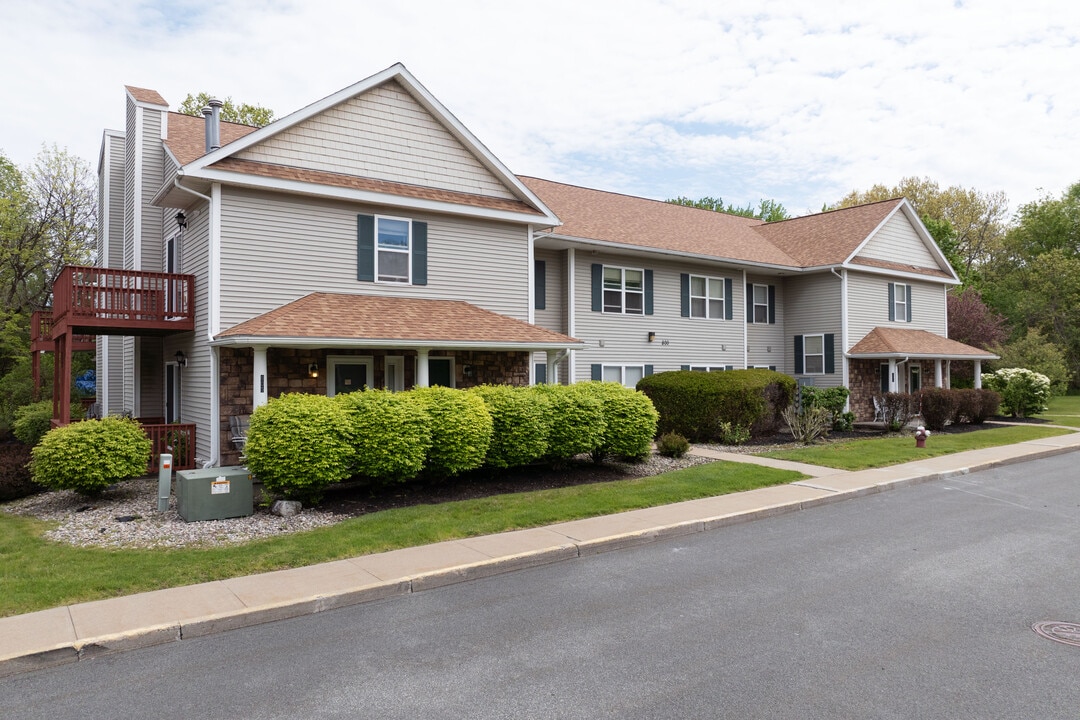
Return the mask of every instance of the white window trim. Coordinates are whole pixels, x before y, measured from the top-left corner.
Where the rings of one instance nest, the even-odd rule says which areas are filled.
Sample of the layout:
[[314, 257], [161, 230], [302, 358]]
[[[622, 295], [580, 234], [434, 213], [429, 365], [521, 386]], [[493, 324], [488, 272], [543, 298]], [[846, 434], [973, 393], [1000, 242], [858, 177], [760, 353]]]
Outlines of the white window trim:
[[[396, 285], [412, 285], [412, 280], [413, 223], [411, 219], [400, 217], [384, 215], [374, 215], [374, 276], [375, 282]], [[407, 228], [408, 238], [408, 248], [404, 251], [393, 248], [381, 249], [379, 242], [379, 225], [382, 220], [405, 222]], [[380, 253], [385, 251], [406, 255], [406, 280], [400, 280], [384, 279], [380, 277], [379, 259]]]
[[[645, 316], [645, 269], [636, 267], [627, 267], [611, 265], [603, 265], [601, 276], [601, 308], [603, 314], [614, 314], [640, 316]], [[615, 292], [614, 288], [607, 288], [605, 279], [607, 269], [616, 269], [620, 271], [621, 286], [619, 290], [620, 294], [620, 311], [607, 310], [606, 292]], [[626, 274], [627, 270], [641, 272], [642, 284], [642, 291], [626, 290]], [[641, 295], [641, 312], [626, 312], [626, 296], [631, 293]]]
[[[907, 285], [902, 283], [892, 283], [893, 287], [893, 316], [895, 322], [908, 322], [908, 311], [907, 311], [909, 299], [907, 296]], [[902, 301], [898, 298], [902, 289], [905, 298]], [[903, 312], [899, 312], [902, 307]]]
[[[389, 355], [384, 357], [383, 387], [389, 391], [398, 392], [404, 390], [404, 356], [398, 355]], [[392, 387], [386, 382], [389, 375], [388, 369], [392, 366], [397, 368], [397, 382]]]
[[[725, 320], [728, 300], [725, 291], [725, 279], [719, 277], [689, 274], [689, 281], [690, 316], [692, 319]], [[695, 295], [693, 291], [694, 279], [696, 278], [705, 280], [705, 296]], [[721, 303], [720, 313], [718, 317], [713, 317], [709, 316], [710, 300], [719, 300]], [[694, 299], [703, 299], [705, 302], [705, 315], [694, 315]], [[709, 295], [710, 280], [719, 282], [721, 294], [719, 298], [714, 298]]]
[[373, 369], [374, 362], [372, 356], [337, 355], [328, 355], [326, 359], [327, 375], [326, 389], [329, 397], [335, 397], [335, 386], [336, 369], [337, 365], [364, 365], [366, 368], [366, 374], [369, 381], [367, 387], [372, 389], [374, 380]]
[[[825, 375], [825, 348], [824, 333], [819, 333], [815, 334], [808, 334], [803, 336], [803, 375], [812, 376]], [[807, 339], [816, 337], [821, 339], [821, 353], [808, 353], [807, 349], [808, 345]], [[822, 370], [819, 372], [810, 372], [808, 369], [807, 357], [820, 357]]]
[[[752, 315], [752, 321], [748, 324], [768, 324], [768, 284], [752, 284], [751, 292], [752, 292], [751, 302], [753, 310]], [[763, 288], [765, 292], [765, 302], [759, 304], [756, 300], [756, 292], [757, 288]], [[765, 312], [765, 321], [760, 323], [756, 320], [757, 315], [756, 311], [757, 307], [763, 307]]]
[[601, 378], [603, 381], [607, 370], [616, 368], [619, 369], [620, 375], [620, 379], [618, 382], [625, 387], [636, 387], [636, 382], [634, 386], [627, 386], [625, 381], [626, 375], [626, 369], [631, 368], [640, 369], [642, 378], [645, 378], [645, 364], [630, 364], [626, 365], [602, 365]]

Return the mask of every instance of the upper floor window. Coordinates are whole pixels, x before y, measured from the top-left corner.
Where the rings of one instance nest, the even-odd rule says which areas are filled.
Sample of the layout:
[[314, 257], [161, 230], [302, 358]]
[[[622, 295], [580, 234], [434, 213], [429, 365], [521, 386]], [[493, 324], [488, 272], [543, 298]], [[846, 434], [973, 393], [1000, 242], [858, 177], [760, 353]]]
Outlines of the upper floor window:
[[704, 318], [723, 319], [725, 315], [725, 307], [726, 299], [724, 289], [724, 283], [723, 279], [690, 275], [690, 316], [696, 318]]
[[644, 271], [640, 269], [634, 269], [604, 266], [603, 271], [603, 313], [644, 314]]
[[890, 321], [911, 322], [911, 286], [898, 283], [889, 283], [889, 317]]
[[408, 283], [410, 279], [411, 230], [409, 221], [396, 218], [376, 217], [377, 254], [376, 252], [377, 275], [378, 281]]
[[769, 320], [768, 286], [755, 284], [753, 287], [753, 322], [756, 324], [767, 324]]
[[775, 324], [776, 320], [775, 285], [769, 285], [747, 283], [746, 288], [746, 320], [748, 324]]
[[427, 223], [408, 219], [384, 216], [358, 215], [357, 236], [357, 279], [361, 281], [373, 281], [419, 285], [427, 285]]

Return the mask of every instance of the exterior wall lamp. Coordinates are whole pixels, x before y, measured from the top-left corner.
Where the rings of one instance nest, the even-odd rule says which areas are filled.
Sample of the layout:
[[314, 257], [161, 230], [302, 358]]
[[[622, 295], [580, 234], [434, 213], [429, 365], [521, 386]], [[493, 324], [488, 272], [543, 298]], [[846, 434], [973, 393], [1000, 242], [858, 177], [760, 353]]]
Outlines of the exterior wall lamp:
[[181, 209], [175, 216], [175, 220], [177, 225], [181, 230], [185, 230], [187, 226], [187, 219], [185, 214]]
[[654, 342], [656, 338], [656, 333], [652, 331], [650, 331], [647, 335], [647, 341], [650, 343]]
[[176, 364], [180, 367], [186, 367], [187, 361], [186, 355], [182, 350], [178, 350], [175, 355]]
[[308, 368], [309, 378], [318, 378], [318, 363], [311, 363]]

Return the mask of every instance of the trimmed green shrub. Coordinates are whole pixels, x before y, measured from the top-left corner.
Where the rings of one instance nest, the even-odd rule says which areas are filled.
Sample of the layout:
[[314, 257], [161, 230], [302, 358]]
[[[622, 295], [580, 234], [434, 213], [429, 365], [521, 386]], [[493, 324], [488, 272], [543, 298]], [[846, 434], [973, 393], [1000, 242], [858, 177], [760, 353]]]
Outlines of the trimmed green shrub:
[[492, 438], [486, 455], [485, 464], [492, 467], [505, 468], [526, 465], [541, 459], [547, 450], [547, 436], [551, 423], [549, 407], [543, 396], [535, 392], [529, 387], [516, 387], [505, 385], [481, 385], [467, 391], [482, 398], [493, 420]]
[[692, 441], [706, 441], [720, 439], [725, 422], [736, 428], [747, 428], [753, 436], [773, 434], [779, 426], [783, 409], [790, 405], [794, 396], [795, 382], [790, 376], [767, 370], [751, 369], [710, 373], [691, 371], [676, 371], [660, 373], [643, 378], [638, 384], [638, 389], [649, 397], [660, 414], [659, 429], [661, 433], [678, 432]]
[[408, 392], [394, 393], [387, 390], [370, 390], [363, 392], [354, 392], [337, 395], [335, 399], [346, 411], [350, 420], [349, 433], [353, 447], [352, 470], [361, 475], [382, 480], [401, 481], [414, 477], [423, 470], [426, 457], [431, 445], [430, 420], [423, 402]]
[[566, 460], [581, 454], [591, 453], [601, 445], [604, 437], [605, 425], [602, 402], [577, 385], [564, 385], [542, 384], [533, 387], [534, 392], [546, 399], [550, 409], [550, 427], [548, 433], [547, 457], [556, 460]]
[[1046, 411], [1051, 394], [1051, 381], [1046, 375], [1023, 368], [1004, 368], [994, 372], [981, 375], [984, 387], [1000, 394], [1000, 409], [1002, 413], [1016, 417], [1024, 417]]
[[942, 388], [928, 388], [919, 392], [919, 404], [926, 429], [937, 431], [944, 430], [946, 424], [955, 418], [959, 405], [958, 391]]
[[89, 496], [98, 495], [109, 486], [123, 480], [140, 476], [146, 473], [151, 451], [151, 442], [136, 421], [127, 418], [107, 417], [103, 419], [78, 422], [50, 430], [32, 450], [31, 470], [34, 481], [53, 489], [70, 489]]
[[973, 416], [971, 420], [972, 424], [982, 424], [988, 419], [998, 414], [1001, 398], [1000, 394], [992, 390], [983, 388], [975, 391], [979, 394], [979, 411], [977, 416]]
[[[51, 422], [53, 414], [53, 404], [51, 400], [45, 400], [16, 408], [14, 412], [14, 421], [12, 425], [12, 430], [15, 437], [23, 443], [32, 447], [38, 444], [43, 436], [51, 429]], [[71, 421], [80, 420], [83, 416], [83, 411], [80, 403], [71, 403]]]
[[828, 411], [830, 415], [830, 429], [838, 431], [849, 431], [853, 428], [854, 414], [844, 411], [849, 395], [849, 390], [845, 387], [818, 388], [813, 386], [803, 386], [802, 391], [802, 405], [804, 409], [811, 407], [819, 407]]
[[327, 486], [350, 478], [353, 453], [350, 416], [340, 402], [326, 396], [297, 393], [287, 393], [271, 400], [252, 414], [244, 451], [248, 467], [270, 493], [310, 503], [318, 502]]
[[661, 436], [657, 442], [657, 449], [658, 453], [664, 456], [674, 458], [681, 458], [690, 450], [690, 443], [685, 437], [678, 433], [670, 432]]
[[981, 391], [970, 388], [960, 389], [952, 389], [955, 401], [955, 409], [952, 421], [956, 424], [976, 423], [976, 418], [980, 417], [982, 401]]
[[596, 461], [611, 456], [634, 460], [646, 457], [651, 451], [651, 443], [656, 434], [659, 416], [649, 397], [642, 393], [613, 382], [588, 381], [577, 384], [585, 391], [602, 403], [605, 426], [604, 441], [592, 454]]
[[418, 388], [411, 391], [423, 404], [430, 418], [431, 444], [427, 458], [427, 472], [438, 477], [447, 477], [480, 467], [484, 462], [492, 438], [493, 422], [484, 400], [478, 395], [465, 391], [436, 386], [427, 388]]

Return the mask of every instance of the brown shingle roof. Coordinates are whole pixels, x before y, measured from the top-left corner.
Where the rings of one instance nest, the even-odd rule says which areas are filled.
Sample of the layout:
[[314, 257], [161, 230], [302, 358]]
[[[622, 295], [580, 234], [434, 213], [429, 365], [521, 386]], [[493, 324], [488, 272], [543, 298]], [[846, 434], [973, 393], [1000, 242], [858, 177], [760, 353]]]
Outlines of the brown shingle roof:
[[125, 86], [125, 88], [137, 102], [142, 102], [157, 105], [168, 107], [168, 104], [157, 91], [131, 86]]
[[903, 200], [894, 199], [760, 225], [756, 230], [772, 244], [796, 259], [796, 264], [802, 267], [811, 267], [843, 263]]
[[529, 177], [518, 178], [546, 204], [563, 223], [556, 231], [557, 235], [599, 240], [647, 248], [654, 248], [734, 260], [788, 266], [800, 265], [792, 256], [771, 244], [754, 230], [763, 224], [759, 220], [570, 185]]
[[409, 344], [486, 344], [503, 347], [520, 344], [566, 346], [581, 342], [570, 337], [459, 301], [326, 293], [315, 292], [237, 325], [219, 334], [216, 339], [236, 337], [323, 339], [329, 342], [336, 340], [359, 340], [399, 342]]
[[[185, 165], [205, 155], [205, 118], [170, 112], [168, 116], [168, 136], [164, 142], [181, 165]], [[220, 126], [220, 138], [223, 146], [256, 131], [256, 127], [221, 121]]]
[[943, 359], [995, 359], [999, 357], [988, 351], [945, 338], [927, 331], [877, 327], [872, 330], [849, 351], [849, 356], [877, 357], [888, 356], [939, 357]]
[[375, 192], [475, 207], [531, 214], [543, 217], [537, 210], [521, 201], [453, 191], [342, 174], [228, 157], [209, 166], [211, 168], [264, 177], [305, 182], [329, 186]]

